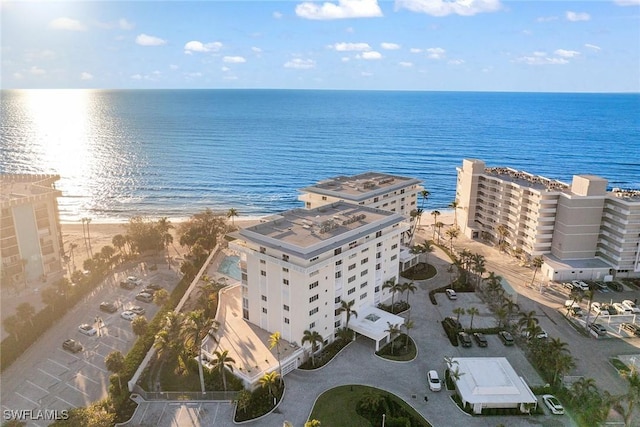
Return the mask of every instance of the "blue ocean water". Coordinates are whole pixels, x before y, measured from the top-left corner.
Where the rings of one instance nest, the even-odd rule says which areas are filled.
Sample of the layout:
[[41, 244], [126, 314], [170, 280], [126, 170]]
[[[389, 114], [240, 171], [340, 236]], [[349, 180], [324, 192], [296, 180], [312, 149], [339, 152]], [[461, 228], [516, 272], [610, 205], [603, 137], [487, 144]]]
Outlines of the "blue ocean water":
[[640, 94], [580, 94], [265, 90], [38, 90], [0, 92], [0, 173], [56, 173], [62, 175], [57, 187], [61, 190], [60, 213], [62, 221], [76, 221], [85, 216], [97, 221], [125, 220], [134, 215], [186, 217], [207, 207], [224, 212], [233, 206], [243, 216], [258, 216], [300, 206], [297, 189], [333, 176], [373, 170], [421, 178], [431, 195], [426, 205], [428, 209], [445, 209], [455, 197], [456, 169], [465, 157], [481, 158], [490, 166], [509, 166], [570, 183], [573, 174], [595, 174], [608, 178], [611, 187], [640, 188]]

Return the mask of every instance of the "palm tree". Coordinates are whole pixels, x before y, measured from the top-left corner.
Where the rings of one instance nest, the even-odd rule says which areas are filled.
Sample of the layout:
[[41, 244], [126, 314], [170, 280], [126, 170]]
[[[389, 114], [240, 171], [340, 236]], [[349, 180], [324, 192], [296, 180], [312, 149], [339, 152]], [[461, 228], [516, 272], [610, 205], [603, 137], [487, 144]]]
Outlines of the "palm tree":
[[125, 359], [123, 355], [120, 351], [111, 351], [105, 358], [105, 363], [107, 370], [114, 373], [118, 376], [119, 390], [123, 389], [122, 388], [121, 379], [121, 373], [125, 367]]
[[[623, 395], [618, 397], [614, 405], [615, 409], [623, 416], [625, 427], [629, 427], [633, 425], [634, 420], [633, 416], [636, 405], [640, 403], [640, 376], [636, 367], [632, 365], [629, 371], [624, 374], [625, 377], [628, 383], [628, 387], [627, 392]], [[623, 406], [623, 402], [626, 402], [626, 406]]]
[[409, 341], [409, 331], [415, 327], [415, 324], [413, 320], [407, 320], [402, 326], [404, 327], [406, 334], [405, 347], [408, 347]]
[[470, 330], [473, 330], [473, 322], [474, 316], [479, 314], [479, 312], [478, 308], [474, 307], [471, 307], [466, 310], [466, 313], [471, 316], [470, 323]]
[[553, 377], [552, 384], [557, 384], [562, 375], [568, 372], [575, 367], [575, 363], [573, 357], [569, 354], [567, 349], [566, 353], [557, 354], [552, 360], [554, 361], [553, 366]]
[[69, 250], [71, 255], [71, 259], [74, 272], [76, 269], [74, 252], [74, 249], [77, 248], [78, 245], [74, 243], [70, 243], [69, 246]]
[[308, 342], [311, 344], [312, 365], [315, 366], [315, 355], [318, 349], [318, 344], [323, 342], [322, 336], [316, 331], [306, 330], [302, 333], [304, 334], [301, 342], [303, 345]]
[[[237, 405], [237, 408], [241, 410], [244, 414], [246, 411], [249, 407], [251, 403], [251, 399], [252, 395], [250, 391], [249, 391], [245, 389], [239, 391], [236, 397], [235, 401]], [[285, 427], [284, 423], [282, 427]]]
[[433, 246], [431, 242], [425, 240], [422, 244], [416, 245], [411, 248], [412, 253], [421, 254], [426, 254], [425, 259], [425, 263], [428, 263], [428, 254], [432, 252], [434, 250]]
[[264, 374], [259, 380], [261, 387], [268, 387], [269, 395], [275, 399], [275, 394], [274, 389], [278, 380], [279, 375], [276, 371], [272, 371], [272, 372]]
[[458, 202], [455, 200], [454, 200], [447, 206], [450, 208], [454, 210], [454, 226], [457, 227], [457, 214]]
[[278, 362], [279, 368], [279, 372], [281, 380], [282, 382], [282, 370], [281, 366], [280, 347], [281, 336], [280, 332], [275, 332], [269, 336], [269, 348], [270, 350], [274, 348], [275, 346]]
[[521, 330], [528, 328], [529, 328], [533, 325], [537, 325], [539, 320], [537, 319], [536, 315], [536, 311], [533, 310], [526, 313], [520, 313], [520, 318], [518, 322], [518, 326], [519, 326]]
[[234, 226], [234, 217], [235, 217], [239, 216], [238, 211], [234, 208], [230, 208], [227, 213], [227, 217], [232, 219], [232, 226]]
[[434, 225], [435, 229], [437, 229], [437, 243], [439, 246], [440, 242], [440, 235], [442, 227], [444, 227], [444, 223], [443, 223], [439, 221]]
[[438, 222], [437, 221], [437, 217], [442, 214], [437, 210], [435, 210], [431, 212], [431, 214], [434, 218], [434, 224], [432, 240], [436, 239], [435, 238], [435, 235]]
[[450, 251], [453, 252], [453, 240], [459, 237], [460, 231], [459, 229], [456, 225], [455, 227], [451, 227], [447, 229], [445, 233], [446, 237], [450, 240]]
[[349, 322], [352, 315], [357, 318], [358, 317], [358, 313], [352, 308], [355, 304], [355, 300], [352, 300], [348, 302], [341, 300], [341, 305], [338, 309], [338, 314], [341, 314], [342, 312], [346, 312], [346, 321], [345, 328], [349, 329], [348, 328]]
[[16, 315], [22, 322], [26, 323], [28, 322], [33, 328], [33, 317], [35, 316], [36, 312], [35, 308], [31, 304], [27, 302], [23, 302], [16, 307]]
[[131, 324], [132, 325], [132, 329], [135, 335], [138, 336], [142, 336], [146, 334], [148, 327], [148, 322], [145, 316], [138, 316], [133, 319], [133, 320]]
[[126, 240], [124, 236], [121, 234], [117, 234], [112, 238], [112, 242], [113, 246], [117, 248], [120, 252], [123, 252], [123, 250], [126, 244]]
[[532, 280], [530, 286], [533, 286], [535, 278], [537, 271], [541, 268], [544, 263], [544, 260], [542, 256], [537, 256], [532, 259], [532, 265], [534, 266], [534, 270]]
[[393, 277], [392, 278], [385, 281], [382, 287], [382, 290], [389, 289], [390, 289], [392, 295], [391, 308], [391, 312], [394, 313], [395, 311], [394, 303], [394, 299], [395, 293], [400, 291], [401, 289], [401, 285], [397, 283], [396, 284], [396, 279], [397, 278]]
[[89, 257], [93, 256], [90, 238], [90, 234], [89, 225], [91, 221], [91, 218], [85, 217], [87, 218], [82, 218], [84, 224], [85, 221], [86, 223], [86, 238], [87, 240], [86, 245], [87, 243]]
[[384, 396], [380, 393], [376, 391], [372, 390], [367, 390], [363, 395], [359, 405], [361, 409], [363, 409], [372, 413], [376, 413], [380, 407], [384, 404], [385, 400]]
[[465, 309], [461, 307], [456, 307], [458, 308], [453, 309], [453, 313], [457, 315], [456, 320], [459, 322], [460, 315], [465, 314]]
[[502, 224], [498, 226], [497, 225], [496, 231], [498, 235], [499, 238], [498, 243], [499, 246], [504, 242], [506, 238], [510, 236], [510, 232], [506, 225]]
[[401, 285], [401, 292], [403, 293], [407, 292], [406, 302], [408, 306], [409, 304], [409, 293], [414, 293], [417, 289], [416, 285], [412, 282], [406, 282], [402, 284]]
[[509, 314], [507, 310], [503, 307], [499, 307], [495, 312], [496, 316], [498, 319], [498, 328], [501, 328], [503, 324], [506, 324]]
[[156, 305], [161, 306], [165, 304], [169, 299], [170, 295], [168, 291], [165, 289], [159, 289], [159, 290], [155, 292], [153, 296], [153, 300]]
[[214, 370], [218, 370], [222, 378], [223, 382], [223, 387], [225, 392], [227, 391], [226, 376], [226, 369], [233, 372], [234, 368], [235, 360], [228, 355], [228, 349], [223, 351], [214, 351], [214, 355], [215, 357], [212, 363]]
[[398, 324], [392, 324], [388, 322], [387, 321], [388, 327], [384, 332], [388, 333], [390, 338], [391, 352], [392, 356], [394, 353], [394, 345], [393, 343], [395, 339], [395, 336], [400, 333], [400, 328]]
[[202, 364], [202, 341], [209, 333], [211, 329], [217, 326], [217, 322], [212, 319], [205, 316], [203, 310], [197, 310], [187, 313], [182, 326], [182, 337], [184, 340], [186, 346], [198, 354], [198, 366], [200, 379], [201, 391], [205, 393], [204, 374]]

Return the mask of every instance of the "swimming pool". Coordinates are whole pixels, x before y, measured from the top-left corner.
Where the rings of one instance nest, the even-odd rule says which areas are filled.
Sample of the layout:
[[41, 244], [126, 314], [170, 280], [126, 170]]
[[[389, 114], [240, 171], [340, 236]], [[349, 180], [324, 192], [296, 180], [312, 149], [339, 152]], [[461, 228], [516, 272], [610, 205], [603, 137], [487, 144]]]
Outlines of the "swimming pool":
[[241, 280], [241, 273], [239, 261], [240, 261], [240, 256], [226, 256], [222, 261], [219, 266], [217, 271], [220, 273], [237, 280]]

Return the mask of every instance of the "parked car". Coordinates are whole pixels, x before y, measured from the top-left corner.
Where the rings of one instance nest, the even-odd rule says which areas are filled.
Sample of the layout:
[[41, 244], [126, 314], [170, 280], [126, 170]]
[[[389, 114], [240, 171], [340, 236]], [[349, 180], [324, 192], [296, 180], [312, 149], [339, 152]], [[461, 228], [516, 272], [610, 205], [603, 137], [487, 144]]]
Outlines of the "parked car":
[[640, 326], [636, 325], [637, 324], [631, 323], [626, 322], [621, 324], [621, 328], [623, 329], [632, 335], [639, 336], [640, 336]]
[[487, 339], [483, 333], [475, 332], [477, 333], [473, 333], [473, 336], [476, 342], [479, 347], [487, 347], [488, 345]]
[[440, 391], [441, 389], [441, 382], [437, 373], [438, 372], [434, 370], [430, 370], [427, 374], [428, 384], [429, 382], [429, 387], [431, 391]]
[[126, 281], [121, 281], [120, 283], [120, 287], [126, 289], [130, 290], [135, 288], [136, 285], [133, 283]]
[[141, 293], [147, 293], [153, 296], [155, 294], [156, 290], [148, 287], [144, 287], [140, 292]]
[[135, 299], [144, 302], [149, 303], [153, 301], [153, 295], [150, 294], [145, 292], [141, 292], [136, 295]]
[[569, 309], [569, 314], [574, 317], [583, 317], [584, 313], [581, 307], [577, 306], [578, 307], [574, 306]]
[[463, 348], [464, 347], [470, 347], [472, 346], [472, 342], [470, 336], [466, 332], [462, 331], [458, 333], [458, 337], [459, 341]]
[[598, 291], [602, 293], [607, 293], [609, 292], [609, 288], [608, 288], [606, 283], [604, 282], [596, 282], [596, 285], [595, 285]]
[[127, 281], [131, 283], [132, 283], [137, 286], [142, 284], [142, 280], [139, 278], [135, 276], [129, 276], [128, 278], [127, 276]]
[[[548, 335], [546, 331], [542, 329], [540, 329], [540, 330], [536, 336], [535, 337], [535, 338], [540, 339], [544, 339], [548, 338]], [[529, 339], [530, 334], [529, 331], [523, 331], [522, 333], [522, 337], [528, 339]]]
[[583, 291], [586, 291], [590, 289], [588, 285], [584, 282], [579, 280], [572, 280], [571, 283], [573, 286], [573, 287]]
[[452, 317], [447, 317], [444, 319], [444, 323], [448, 325], [449, 327], [454, 329], [458, 331], [461, 330], [462, 330], [462, 326], [460, 322], [454, 318]]
[[546, 394], [542, 397], [545, 404], [553, 414], [560, 415], [564, 414], [564, 408], [555, 396], [547, 394]]
[[137, 315], [141, 315], [145, 314], [146, 310], [142, 307], [138, 306], [133, 306], [128, 309], [128, 310], [136, 314]]
[[102, 302], [99, 307], [101, 311], [112, 313], [116, 312], [118, 309], [116, 305], [116, 304], [109, 302]]
[[598, 302], [593, 302], [591, 306], [592, 311], [601, 317], [608, 317], [609, 315], [608, 307], [606, 304], [602, 304]]
[[606, 335], [607, 333], [607, 329], [602, 325], [598, 323], [592, 323], [590, 324], [589, 325], [589, 329], [596, 333], [597, 335], [602, 336]]
[[613, 303], [613, 307], [619, 315], [629, 315], [633, 314], [633, 311], [629, 308], [624, 306], [620, 303]]
[[77, 353], [83, 350], [83, 346], [78, 342], [72, 339], [68, 339], [64, 341], [62, 345], [63, 349], [70, 351], [73, 353]]
[[514, 344], [514, 340], [512, 336], [509, 332], [505, 331], [500, 331], [498, 334], [500, 338], [505, 346], [513, 346]]
[[563, 284], [562, 282], [562, 286], [570, 291], [574, 289], [574, 287], [572, 283], [568, 282], [564, 282]]
[[130, 321], [134, 320], [137, 316], [133, 311], [127, 310], [125, 311], [123, 311], [120, 316], [124, 319]]
[[157, 284], [148, 284], [145, 288], [152, 289], [155, 291], [162, 289], [163, 289], [163, 287]]
[[630, 309], [634, 313], [640, 313], [640, 308], [638, 308], [634, 302], [635, 301], [627, 300], [623, 300], [622, 303], [623, 307]]
[[610, 281], [612, 282], [607, 282], [607, 286], [611, 289], [617, 292], [622, 292], [624, 288], [623, 288], [622, 284], [616, 281]]
[[85, 335], [89, 336], [93, 336], [97, 334], [97, 330], [92, 326], [88, 324], [83, 324], [78, 327], [79, 332], [80, 332]]
[[445, 292], [447, 296], [450, 300], [455, 300], [457, 299], [457, 295], [455, 291], [456, 290], [450, 289], [446, 289]]

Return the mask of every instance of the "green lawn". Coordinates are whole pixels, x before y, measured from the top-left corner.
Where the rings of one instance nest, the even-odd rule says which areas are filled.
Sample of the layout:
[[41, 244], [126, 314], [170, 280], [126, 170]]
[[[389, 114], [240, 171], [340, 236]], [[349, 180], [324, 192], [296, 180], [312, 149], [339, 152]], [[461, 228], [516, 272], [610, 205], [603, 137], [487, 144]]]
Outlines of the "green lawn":
[[358, 385], [347, 385], [334, 388], [327, 391], [320, 396], [316, 402], [312, 411], [310, 418], [319, 420], [323, 426], [332, 427], [371, 427], [369, 421], [359, 415], [356, 411], [356, 405], [363, 397], [367, 391], [375, 391], [381, 394], [390, 396], [401, 405], [414, 417], [424, 425], [430, 427], [431, 425], [425, 420], [412, 408], [403, 401], [394, 395], [379, 389], [371, 387]]

